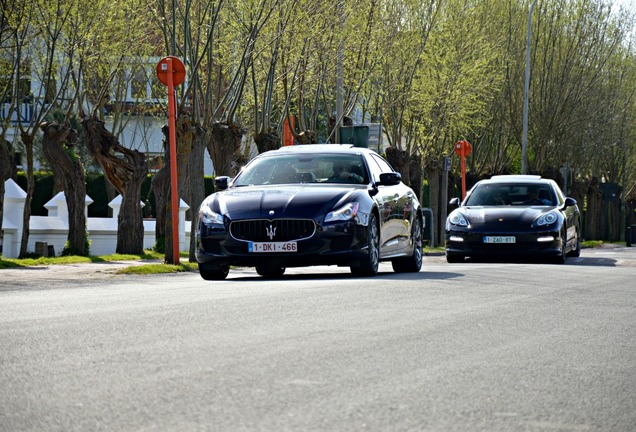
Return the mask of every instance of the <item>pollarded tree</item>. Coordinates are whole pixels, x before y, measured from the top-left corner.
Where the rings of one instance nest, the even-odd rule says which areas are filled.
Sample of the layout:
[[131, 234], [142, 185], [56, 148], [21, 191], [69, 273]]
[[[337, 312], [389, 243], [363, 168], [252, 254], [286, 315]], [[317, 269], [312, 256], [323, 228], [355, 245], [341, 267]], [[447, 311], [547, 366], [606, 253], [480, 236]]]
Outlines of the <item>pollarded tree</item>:
[[[34, 173], [34, 148], [41, 124], [52, 110], [60, 107], [60, 97], [68, 83], [65, 73], [59, 71], [60, 65], [59, 60], [62, 55], [66, 41], [63, 30], [72, 13], [69, 8], [65, 8], [60, 4], [55, 5], [42, 1], [18, 2], [14, 12], [23, 18], [16, 22], [16, 30], [14, 34], [15, 47], [12, 53], [16, 68], [13, 76], [14, 90], [11, 95], [14, 107], [28, 105], [32, 116], [25, 118], [19, 115], [15, 126], [19, 132], [21, 143], [26, 155], [27, 190], [23, 218], [23, 229], [20, 248], [20, 257], [26, 257], [30, 230], [31, 203], [35, 186]], [[37, 93], [33, 94], [25, 82], [39, 83], [39, 86], [35, 86]]]
[[581, 144], [575, 138], [597, 114], [596, 110], [583, 110], [589, 107], [586, 102], [593, 88], [605, 77], [610, 60], [620, 48], [627, 29], [622, 27], [611, 11], [611, 5], [603, 0], [573, 2], [564, 0], [541, 2], [535, 16], [532, 47], [529, 123], [528, 164], [532, 171], [541, 172], [556, 164], [560, 165], [577, 152]]
[[381, 98], [383, 125], [390, 147], [394, 148], [390, 162], [408, 179], [409, 161], [413, 142], [408, 140], [408, 110], [413, 101], [416, 90], [416, 79], [423, 64], [425, 50], [428, 46], [430, 35], [436, 25], [441, 6], [436, 1], [406, 1], [397, 0], [384, 2], [385, 8], [381, 17], [385, 31], [386, 43], [381, 65]]
[[[207, 147], [216, 175], [232, 175], [237, 171], [243, 158], [240, 148], [244, 132], [242, 124], [246, 90], [249, 82], [255, 74], [255, 56], [258, 50], [257, 44], [266, 26], [284, 2], [280, 0], [246, 1], [232, 2], [197, 0], [189, 0], [184, 3], [170, 5], [162, 1], [158, 2], [157, 19], [164, 36], [166, 52], [181, 58], [188, 69], [186, 82], [179, 90], [179, 110], [180, 122], [177, 128], [177, 163], [179, 194], [185, 196], [194, 212], [203, 199], [203, 154]], [[167, 205], [159, 209], [164, 215], [161, 231], [165, 233], [166, 261], [173, 262], [171, 225], [166, 223], [170, 205], [167, 174], [160, 172], [153, 183], [154, 195]], [[194, 260], [195, 237], [190, 243], [190, 260]], [[196, 218], [192, 216], [192, 233], [195, 228]]]
[[5, 181], [13, 176], [15, 170], [13, 145], [7, 140], [7, 134], [12, 118], [19, 108], [18, 99], [11, 97], [16, 89], [15, 73], [19, 65], [19, 58], [17, 54], [21, 49], [25, 39], [21, 34], [28, 28], [25, 24], [27, 17], [16, 1], [3, 0], [0, 12], [0, 59], [0, 74], [3, 78], [0, 82], [0, 101], [11, 101], [3, 106], [5, 116], [0, 121], [0, 246], [3, 241], [3, 232], [2, 228], [4, 208]]
[[494, 34], [485, 27], [473, 25], [494, 18], [493, 7], [497, 0], [486, 2], [477, 2], [462, 0], [451, 0], [440, 13], [436, 25], [429, 38], [427, 47], [414, 78], [414, 89], [410, 94], [405, 115], [405, 147], [410, 152], [419, 151], [424, 159], [437, 159], [453, 153], [453, 146], [456, 140], [474, 137], [477, 129], [482, 127], [487, 123], [486, 111], [503, 82], [503, 69], [501, 65], [502, 33]]
[[[204, 188], [203, 163], [206, 148], [213, 154], [218, 149], [211, 146], [215, 110], [222, 98], [219, 77], [219, 65], [216, 61], [219, 16], [224, 0], [188, 0], [172, 4], [159, 0], [154, 16], [163, 39], [163, 52], [181, 58], [187, 70], [185, 83], [177, 88], [178, 118], [175, 127], [177, 154], [177, 180], [179, 197], [185, 200], [190, 207], [191, 233], [196, 231], [196, 211], [205, 194]], [[175, 263], [177, 258], [173, 256], [173, 237], [171, 219], [171, 207], [170, 172], [169, 131], [166, 125], [163, 129], [164, 135], [164, 165], [153, 178], [152, 187], [157, 208], [156, 238], [158, 244], [165, 244], [165, 262]], [[235, 138], [230, 143], [228, 152], [230, 157], [234, 154], [237, 138], [239, 143], [241, 135], [237, 129], [220, 127], [221, 132], [225, 131]], [[218, 167], [215, 161], [222, 163], [229, 156], [219, 151], [221, 156], [212, 158], [216, 169], [222, 169], [229, 174], [229, 167]], [[189, 260], [194, 261], [195, 236], [191, 236]]]
[[77, 3], [77, 8], [66, 34], [72, 45], [66, 56], [74, 86], [68, 92], [71, 100], [76, 101], [84, 130], [85, 143], [90, 154], [99, 164], [108, 180], [122, 196], [122, 202], [118, 218], [117, 253], [143, 254], [143, 217], [141, 205], [141, 187], [146, 178], [148, 170], [145, 154], [136, 149], [129, 149], [121, 145], [115, 133], [107, 128], [104, 118], [104, 107], [111, 92], [117, 88], [115, 84], [123, 81], [114, 79], [125, 75], [136, 61], [149, 55], [149, 41], [153, 36], [146, 25], [149, 16], [146, 2], [140, 0], [117, 3], [101, 0]]

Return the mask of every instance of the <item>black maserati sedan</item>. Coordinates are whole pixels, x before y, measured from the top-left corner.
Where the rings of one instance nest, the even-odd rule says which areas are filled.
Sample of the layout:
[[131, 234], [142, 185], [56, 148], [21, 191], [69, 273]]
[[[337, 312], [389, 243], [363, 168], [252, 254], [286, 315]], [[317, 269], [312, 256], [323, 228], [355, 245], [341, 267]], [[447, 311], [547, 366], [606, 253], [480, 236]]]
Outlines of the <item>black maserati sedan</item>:
[[461, 262], [467, 257], [481, 257], [494, 256], [542, 258], [555, 263], [564, 263], [567, 256], [579, 257], [581, 248], [581, 218], [579, 209], [575, 200], [565, 196], [557, 184], [552, 180], [530, 175], [503, 175], [480, 181], [467, 193], [463, 203], [457, 197], [450, 200], [450, 206], [455, 208], [446, 219], [446, 258], [449, 263]]
[[380, 261], [390, 261], [395, 272], [419, 272], [422, 265], [422, 236], [424, 220], [420, 203], [414, 191], [403, 183], [400, 176], [385, 159], [371, 149], [342, 144], [291, 145], [262, 153], [246, 164], [234, 178], [220, 176], [215, 179], [216, 191], [204, 200], [198, 211], [196, 256], [201, 277], [207, 280], [221, 280], [227, 277], [231, 266], [254, 267], [259, 275], [267, 277], [281, 277], [287, 268], [323, 265], [347, 266], [355, 275], [372, 276], [377, 275]]

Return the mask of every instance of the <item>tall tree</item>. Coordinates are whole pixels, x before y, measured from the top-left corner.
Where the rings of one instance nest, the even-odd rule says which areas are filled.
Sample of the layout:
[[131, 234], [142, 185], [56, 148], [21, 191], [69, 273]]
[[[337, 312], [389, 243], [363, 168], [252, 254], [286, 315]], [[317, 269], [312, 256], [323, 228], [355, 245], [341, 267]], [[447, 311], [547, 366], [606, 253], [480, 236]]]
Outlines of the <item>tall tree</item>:
[[[99, 164], [108, 180], [123, 197], [118, 217], [117, 252], [139, 254], [143, 252], [143, 221], [141, 189], [148, 172], [146, 155], [138, 149], [130, 149], [122, 145], [115, 131], [108, 129], [104, 113], [112, 91], [116, 101], [128, 101], [128, 87], [133, 79], [135, 71], [144, 68], [144, 62], [137, 60], [151, 54], [149, 42], [155, 36], [145, 23], [150, 19], [146, 2], [139, 0], [115, 3], [104, 0], [98, 0], [97, 4], [85, 2], [79, 4], [78, 12], [68, 33], [73, 35], [76, 49], [67, 56], [73, 72], [75, 94], [71, 97], [76, 100], [84, 131], [84, 136], [89, 153]], [[115, 115], [110, 117], [114, 129], [125, 113], [130, 114], [129, 104], [114, 104]], [[148, 96], [134, 95], [133, 111], [144, 113]]]

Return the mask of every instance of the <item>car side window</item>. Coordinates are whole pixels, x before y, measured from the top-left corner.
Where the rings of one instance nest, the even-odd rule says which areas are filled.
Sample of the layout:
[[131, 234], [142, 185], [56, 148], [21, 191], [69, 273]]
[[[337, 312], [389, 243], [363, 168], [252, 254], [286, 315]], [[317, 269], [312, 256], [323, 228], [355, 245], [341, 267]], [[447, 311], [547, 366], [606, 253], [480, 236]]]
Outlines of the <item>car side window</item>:
[[378, 155], [372, 153], [371, 160], [375, 163], [370, 164], [370, 168], [372, 175], [374, 183], [378, 183], [380, 180], [380, 174], [385, 173], [396, 172], [387, 161], [382, 158]]

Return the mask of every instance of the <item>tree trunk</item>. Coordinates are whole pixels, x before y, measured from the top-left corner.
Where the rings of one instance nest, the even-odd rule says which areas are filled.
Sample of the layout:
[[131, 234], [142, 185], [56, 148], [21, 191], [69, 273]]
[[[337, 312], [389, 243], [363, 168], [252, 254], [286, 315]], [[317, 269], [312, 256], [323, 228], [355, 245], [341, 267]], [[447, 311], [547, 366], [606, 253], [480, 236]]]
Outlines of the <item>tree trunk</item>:
[[155, 238], [157, 251], [166, 254], [166, 237], [167, 223], [170, 219], [170, 208], [168, 207], [170, 200], [170, 175], [169, 152], [165, 150], [164, 164], [158, 172], [153, 176], [151, 184], [152, 189], [155, 199], [156, 221]]
[[23, 213], [23, 228], [20, 249], [19, 258], [26, 258], [27, 255], [28, 241], [30, 233], [30, 227], [31, 205], [35, 186], [33, 152], [33, 138], [34, 137], [25, 132], [21, 132], [21, 138], [26, 150], [27, 164], [27, 187], [24, 210]]
[[2, 254], [3, 236], [3, 229], [2, 225], [3, 221], [4, 209], [5, 181], [13, 176], [13, 149], [10, 143], [0, 136], [0, 254]]
[[[177, 159], [177, 181], [179, 198], [184, 200], [190, 207], [185, 218], [190, 220], [191, 237], [189, 247], [189, 258], [190, 262], [195, 262], [196, 235], [195, 237], [198, 207], [205, 197], [204, 172], [203, 159], [206, 146], [209, 140], [209, 134], [207, 130], [194, 123], [187, 117], [179, 117], [176, 123]], [[159, 245], [163, 238], [165, 261], [169, 263], [175, 263], [173, 248], [171, 182], [169, 141], [169, 127], [165, 126], [161, 129], [164, 134], [164, 165], [151, 181], [157, 210], [156, 233], [156, 240]]]
[[296, 141], [300, 144], [317, 144], [318, 142], [317, 133], [314, 131], [310, 130], [306, 130], [299, 133], [300, 134], [295, 134]]
[[601, 240], [601, 226], [600, 221], [602, 209], [602, 200], [598, 178], [594, 177], [588, 187], [586, 197], [587, 203], [585, 215], [585, 238], [588, 240]]
[[[198, 207], [204, 199], [205, 191], [203, 158], [205, 153], [206, 145], [209, 140], [209, 134], [207, 130], [192, 122], [188, 117], [182, 116], [176, 121], [177, 151], [177, 180], [179, 197], [187, 203], [190, 208], [186, 213], [186, 220], [190, 220], [191, 235], [189, 247], [189, 262], [196, 261], [195, 257], [196, 239], [196, 219], [198, 211]], [[166, 253], [172, 246], [172, 240], [169, 246], [166, 242]]]
[[440, 221], [440, 205], [446, 205], [446, 203], [440, 203], [441, 188], [440, 173], [439, 167], [437, 162], [428, 161], [425, 166], [425, 171], [429, 186], [429, 204], [433, 214], [433, 220], [434, 228], [433, 230], [435, 238], [433, 240], [435, 245], [442, 244], [441, 239], [444, 235], [444, 225], [445, 221]]
[[[121, 146], [116, 137], [104, 127], [104, 123], [94, 117], [87, 117], [82, 122], [85, 132], [86, 142], [89, 152], [101, 166], [107, 179], [117, 190], [122, 196], [122, 203], [118, 217], [118, 228], [116, 252], [124, 254], [142, 254], [144, 232], [141, 202], [141, 188], [148, 173], [148, 169], [144, 154], [136, 150], [131, 150]], [[122, 154], [123, 158], [119, 157], [117, 153]]]
[[398, 149], [394, 147], [388, 147], [386, 150], [386, 156], [387, 160], [393, 167], [397, 171], [401, 173], [402, 179], [404, 183], [410, 183], [410, 159], [409, 154], [405, 151]]
[[234, 176], [237, 172], [243, 162], [243, 157], [240, 153], [240, 146], [243, 134], [242, 129], [237, 125], [218, 122], [212, 125], [211, 138], [208, 144], [208, 151], [211, 156], [216, 176], [225, 175]]
[[254, 140], [260, 154], [267, 151], [277, 149], [281, 147], [281, 138], [277, 134], [273, 132], [268, 133], [263, 131], [263, 133], [259, 133], [254, 136]]
[[420, 159], [418, 155], [412, 155], [409, 160], [409, 174], [410, 172], [409, 184], [414, 191], [420, 202], [422, 198], [423, 180], [423, 172], [421, 163]]
[[57, 123], [43, 123], [40, 128], [44, 131], [42, 146], [43, 152], [50, 164], [55, 178], [60, 182], [66, 197], [69, 219], [68, 244], [61, 254], [68, 255], [88, 256], [87, 245], [85, 203], [86, 197], [86, 187], [84, 169], [79, 155], [75, 152], [74, 145], [77, 140], [76, 131], [72, 130], [68, 123], [61, 124]]

